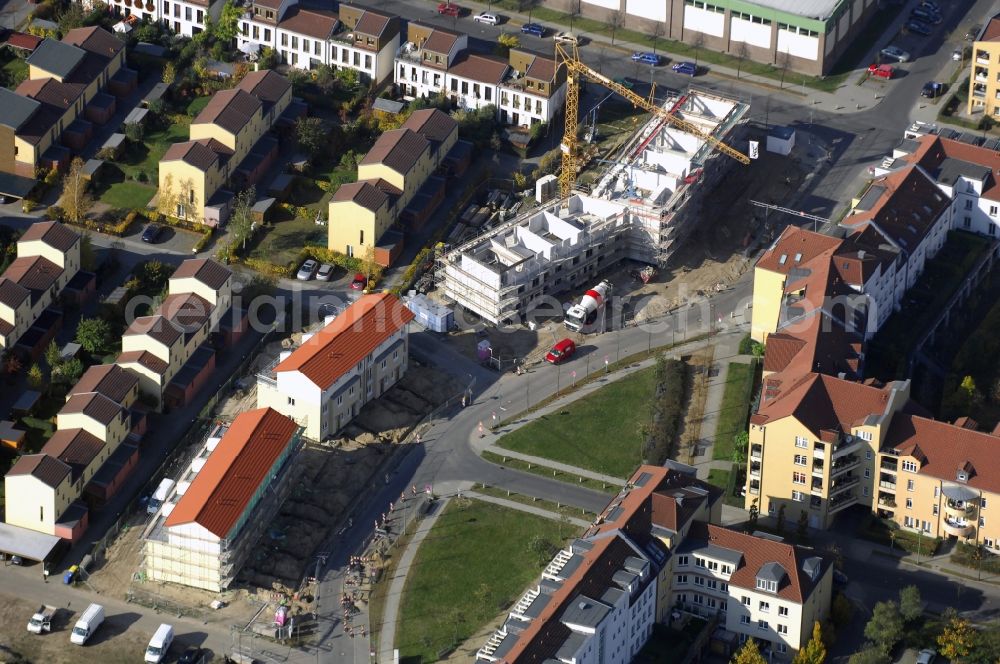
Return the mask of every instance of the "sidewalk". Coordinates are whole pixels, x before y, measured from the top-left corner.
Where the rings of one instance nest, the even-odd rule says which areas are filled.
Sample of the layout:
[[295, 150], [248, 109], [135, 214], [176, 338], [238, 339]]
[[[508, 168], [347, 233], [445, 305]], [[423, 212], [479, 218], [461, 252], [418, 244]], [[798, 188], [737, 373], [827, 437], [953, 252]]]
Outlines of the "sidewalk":
[[[564, 518], [561, 514], [541, 508], [536, 507], [520, 502], [483, 494], [472, 490], [463, 492], [463, 496], [474, 498], [481, 501], [495, 504], [507, 508], [539, 516], [553, 520], [558, 521]], [[591, 523], [585, 520], [573, 517], [566, 516], [565, 518], [570, 523], [585, 528], [589, 527]]]

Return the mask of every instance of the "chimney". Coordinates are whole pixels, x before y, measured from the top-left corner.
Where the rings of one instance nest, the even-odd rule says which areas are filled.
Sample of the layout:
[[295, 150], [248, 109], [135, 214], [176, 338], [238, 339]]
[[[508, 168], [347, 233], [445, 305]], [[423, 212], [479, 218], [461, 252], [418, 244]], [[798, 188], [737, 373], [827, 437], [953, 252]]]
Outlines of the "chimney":
[[858, 250], [858, 259], [860, 260], [864, 260], [865, 256], [866, 255], [865, 250], [861, 249], [862, 250]]

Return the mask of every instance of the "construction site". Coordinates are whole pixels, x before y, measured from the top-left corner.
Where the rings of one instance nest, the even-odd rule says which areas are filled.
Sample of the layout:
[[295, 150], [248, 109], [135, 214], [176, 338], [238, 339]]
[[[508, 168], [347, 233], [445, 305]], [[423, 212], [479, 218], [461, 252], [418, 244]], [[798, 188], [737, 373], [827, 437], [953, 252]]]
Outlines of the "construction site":
[[[436, 278], [445, 298], [494, 325], [521, 323], [540, 297], [582, 288], [626, 259], [664, 268], [696, 219], [701, 218], [704, 197], [730, 168], [740, 168], [714, 148], [724, 140], [740, 143], [749, 105], [741, 100], [690, 89], [686, 94], [668, 99], [654, 116], [608, 161], [612, 163], [590, 194], [576, 191], [546, 203], [439, 255]], [[690, 133], [688, 126], [697, 126], [697, 133]]]

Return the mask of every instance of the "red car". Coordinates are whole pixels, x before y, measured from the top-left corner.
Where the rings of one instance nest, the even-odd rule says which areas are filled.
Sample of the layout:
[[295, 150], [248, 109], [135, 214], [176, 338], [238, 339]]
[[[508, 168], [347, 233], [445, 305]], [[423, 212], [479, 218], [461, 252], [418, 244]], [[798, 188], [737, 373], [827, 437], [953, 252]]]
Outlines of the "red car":
[[895, 72], [895, 68], [890, 65], [884, 64], [880, 65], [872, 64], [868, 68], [868, 72], [870, 76], [873, 76], [886, 79], [893, 79]]
[[367, 279], [365, 275], [357, 272], [351, 283], [350, 288], [356, 290], [362, 290], [366, 287], [367, 283]]
[[460, 15], [461, 9], [460, 7], [450, 2], [442, 2], [437, 7], [437, 12], [442, 15], [452, 16], [456, 17]]
[[575, 344], [570, 338], [565, 338], [555, 344], [545, 356], [545, 360], [553, 364], [559, 364], [569, 359], [575, 354], [576, 348]]

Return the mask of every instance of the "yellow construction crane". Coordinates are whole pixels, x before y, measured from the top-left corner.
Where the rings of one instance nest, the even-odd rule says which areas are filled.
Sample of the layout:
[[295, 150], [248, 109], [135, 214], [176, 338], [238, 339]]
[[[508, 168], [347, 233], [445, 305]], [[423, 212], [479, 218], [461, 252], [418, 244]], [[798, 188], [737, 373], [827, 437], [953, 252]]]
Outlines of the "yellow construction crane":
[[577, 46], [573, 44], [570, 52], [559, 43], [555, 43], [555, 51], [557, 66], [562, 63], [567, 69], [567, 92], [565, 104], [565, 132], [561, 146], [562, 156], [562, 164], [560, 176], [560, 194], [564, 197], [570, 194], [577, 175], [578, 118], [579, 96], [579, 77], [581, 76], [602, 85], [633, 103], [634, 106], [641, 108], [665, 120], [667, 124], [700, 138], [721, 152], [745, 165], [749, 164], [750, 160], [747, 156], [704, 132], [695, 125], [679, 118], [653, 101], [652, 97], [648, 100], [625, 87], [594, 70], [580, 60]]

